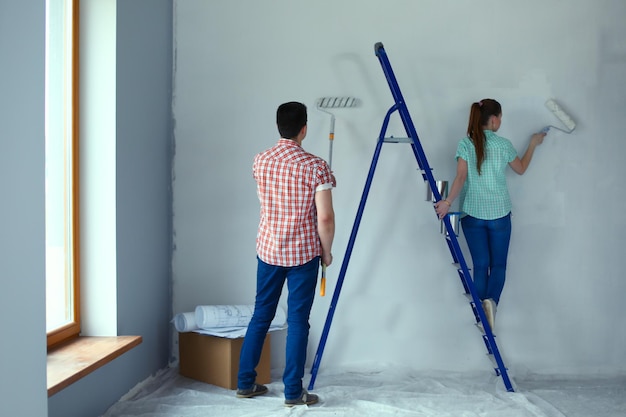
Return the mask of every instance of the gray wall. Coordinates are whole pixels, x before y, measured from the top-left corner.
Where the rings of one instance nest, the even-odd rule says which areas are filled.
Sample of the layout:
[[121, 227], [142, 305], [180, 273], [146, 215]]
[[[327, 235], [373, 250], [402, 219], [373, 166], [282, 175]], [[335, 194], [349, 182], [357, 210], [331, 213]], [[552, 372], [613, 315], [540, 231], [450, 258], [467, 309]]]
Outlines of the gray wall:
[[[559, 121], [543, 106], [548, 97], [558, 100], [579, 124], [571, 136], [553, 130], [536, 153], [529, 170], [522, 178], [510, 172], [508, 179], [513, 201], [513, 229], [507, 282], [498, 311], [498, 342], [511, 369], [538, 372], [569, 372], [626, 371], [626, 323], [621, 319], [626, 280], [620, 279], [626, 221], [621, 211], [626, 204], [622, 180], [626, 174], [624, 129], [626, 70], [626, 2], [619, 0], [575, 0], [568, 2], [538, 0], [520, 1], [361, 0], [297, 2], [287, 0], [218, 2], [175, 0], [175, 143], [173, 291], [174, 313], [189, 311], [199, 304], [253, 303], [255, 280], [255, 239], [259, 208], [250, 168], [254, 154], [276, 143], [275, 110], [281, 102], [299, 99], [309, 106], [309, 129], [303, 147], [324, 157], [328, 154], [329, 117], [314, 108], [317, 97], [353, 95], [362, 101], [360, 108], [337, 110], [333, 165], [339, 186], [333, 191], [337, 223], [333, 265], [328, 269], [327, 296], [316, 298], [311, 317], [311, 355], [317, 347], [384, 115], [394, 102], [373, 48], [376, 41], [384, 44], [436, 179], [454, 179], [456, 143], [465, 135], [470, 104], [486, 96], [498, 99], [503, 105], [502, 133], [522, 154], [532, 132]], [[323, 368], [355, 362], [395, 361], [411, 367], [459, 370], [488, 369], [484, 346], [473, 324], [473, 317], [430, 204], [424, 201], [426, 190], [408, 145], [384, 145], [324, 354]], [[276, 335], [272, 366], [283, 366], [282, 335]], [[406, 136], [395, 114], [387, 134]]]
[[133, 386], [168, 363], [171, 308], [170, 286], [171, 222], [171, 155], [172, 5], [169, 0], [120, 2], [117, 6], [117, 248], [118, 334], [134, 334], [144, 336], [141, 345], [47, 400], [46, 384], [44, 215], [44, 50], [45, 2], [6, 2], [0, 2], [0, 54], [3, 58], [0, 82], [0, 134], [3, 150], [0, 154], [2, 190], [0, 247], [3, 267], [0, 312], [3, 334], [0, 350], [0, 414], [8, 416], [94, 417], [100, 415]]
[[1, 0], [0, 5], [0, 54], [2, 61], [0, 72], [0, 189], [2, 194], [0, 206], [0, 260], [2, 265], [0, 297], [0, 326], [2, 330], [2, 342], [0, 346], [0, 416], [41, 417], [46, 415], [47, 406], [46, 397], [45, 280], [44, 205], [44, 46], [45, 11], [44, 2], [12, 2]]

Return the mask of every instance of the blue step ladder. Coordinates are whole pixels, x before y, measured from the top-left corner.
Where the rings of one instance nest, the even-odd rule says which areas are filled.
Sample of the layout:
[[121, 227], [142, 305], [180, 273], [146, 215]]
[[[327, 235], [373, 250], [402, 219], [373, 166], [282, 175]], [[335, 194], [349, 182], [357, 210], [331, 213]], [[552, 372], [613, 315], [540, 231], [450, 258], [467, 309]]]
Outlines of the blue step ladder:
[[[406, 143], [410, 144], [424, 179], [428, 183], [435, 201], [441, 200], [441, 196], [420, 142], [407, 107], [392, 69], [382, 43], [378, 42], [375, 46], [375, 53], [379, 60], [391, 90], [395, 103], [389, 110], [384, 119], [352, 230], [329, 309], [325, 324], [311, 370], [312, 375], [308, 389], [313, 389], [339, 297], [365, 206], [380, 153], [384, 143]], [[495, 340], [495, 336], [488, 323], [481, 301], [477, 295], [471, 276], [449, 216], [442, 218], [446, 230], [445, 237], [455, 266], [474, 314], [477, 326], [481, 331], [483, 340], [486, 347], [488, 356], [493, 362], [495, 374], [501, 377], [507, 390], [513, 392], [513, 387]], [[404, 138], [392, 137], [385, 137], [390, 118], [394, 112], [398, 112], [408, 137]]]

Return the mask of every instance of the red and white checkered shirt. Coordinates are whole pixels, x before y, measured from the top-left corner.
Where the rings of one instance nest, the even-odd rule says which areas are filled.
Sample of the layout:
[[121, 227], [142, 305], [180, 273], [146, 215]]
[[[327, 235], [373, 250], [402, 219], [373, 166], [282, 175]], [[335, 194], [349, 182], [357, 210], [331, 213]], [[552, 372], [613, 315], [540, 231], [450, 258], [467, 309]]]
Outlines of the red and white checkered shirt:
[[317, 226], [317, 216], [315, 202], [315, 192], [332, 188], [332, 174], [329, 166], [323, 159], [307, 152], [296, 141], [281, 138], [275, 146], [255, 156], [253, 167], [253, 175], [257, 183], [257, 192], [260, 202], [260, 221], [257, 236], [257, 253], [260, 259], [266, 263], [278, 266], [300, 266], [321, 255], [321, 246]]

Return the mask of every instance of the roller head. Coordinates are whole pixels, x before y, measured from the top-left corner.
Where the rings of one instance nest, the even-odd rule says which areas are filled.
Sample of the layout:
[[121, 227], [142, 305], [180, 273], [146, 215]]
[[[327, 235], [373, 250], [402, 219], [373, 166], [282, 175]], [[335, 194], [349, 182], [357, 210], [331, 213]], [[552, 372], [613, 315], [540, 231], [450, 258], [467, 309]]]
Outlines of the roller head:
[[545, 106], [559, 119], [568, 130], [564, 132], [570, 133], [575, 129], [576, 125], [575, 121], [552, 99], [550, 99], [545, 102]]
[[357, 104], [357, 99], [353, 97], [324, 97], [317, 100], [317, 108], [340, 108], [355, 107]]

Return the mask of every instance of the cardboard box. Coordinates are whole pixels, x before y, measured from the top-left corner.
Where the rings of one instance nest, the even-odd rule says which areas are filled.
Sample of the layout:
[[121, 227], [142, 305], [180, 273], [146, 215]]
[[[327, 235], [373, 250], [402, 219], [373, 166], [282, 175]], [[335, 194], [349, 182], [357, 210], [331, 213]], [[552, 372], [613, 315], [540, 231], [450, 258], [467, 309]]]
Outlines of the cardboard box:
[[[181, 375], [211, 384], [233, 390], [237, 388], [237, 378], [240, 352], [243, 342], [243, 338], [234, 339], [205, 335], [193, 332], [179, 333], [179, 371]], [[271, 354], [270, 347], [270, 335], [268, 334], [265, 340], [259, 364], [256, 369], [257, 373], [256, 383], [266, 384], [271, 382], [270, 372], [271, 368], [270, 363]]]

